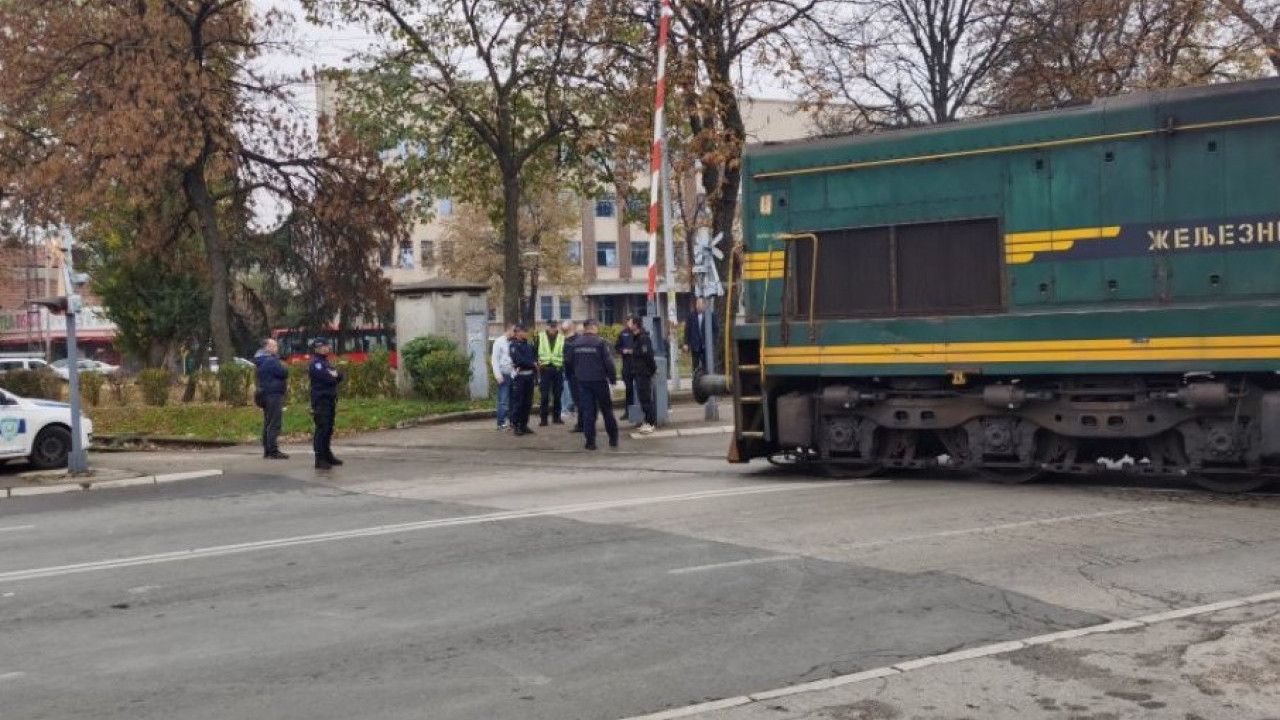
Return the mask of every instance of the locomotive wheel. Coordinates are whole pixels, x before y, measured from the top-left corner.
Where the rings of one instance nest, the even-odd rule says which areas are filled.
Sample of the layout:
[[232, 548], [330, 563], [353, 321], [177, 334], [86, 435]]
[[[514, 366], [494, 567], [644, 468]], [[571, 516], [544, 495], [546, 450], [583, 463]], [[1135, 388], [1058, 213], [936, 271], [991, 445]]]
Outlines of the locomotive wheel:
[[1200, 487], [1216, 492], [1234, 494], [1251, 492], [1262, 488], [1271, 483], [1275, 478], [1257, 473], [1192, 473], [1188, 476]]

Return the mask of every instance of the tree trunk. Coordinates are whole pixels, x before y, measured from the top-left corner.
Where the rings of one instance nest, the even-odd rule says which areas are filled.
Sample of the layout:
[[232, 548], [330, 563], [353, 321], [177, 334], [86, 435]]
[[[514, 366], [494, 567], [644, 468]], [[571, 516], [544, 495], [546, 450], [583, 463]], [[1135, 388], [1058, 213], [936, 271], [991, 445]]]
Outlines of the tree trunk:
[[520, 238], [518, 220], [521, 188], [518, 173], [515, 168], [504, 168], [502, 173], [504, 214], [502, 231], [504, 256], [503, 273], [503, 321], [508, 325], [520, 321], [524, 275], [521, 267]]
[[184, 178], [184, 189], [198, 219], [211, 281], [210, 330], [215, 351], [222, 363], [230, 363], [235, 355], [230, 333], [229, 314], [229, 263], [221, 230], [218, 224], [215, 203], [207, 185], [201, 165], [187, 171]]
[[[708, 198], [716, 198], [711, 205], [711, 238], [723, 232], [724, 259], [718, 261], [718, 270], [722, 279], [727, 282], [731, 252], [734, 242], [734, 226], [741, 180], [741, 164], [720, 162], [716, 168], [715, 187], [705, 186], [709, 179], [704, 173], [704, 190]], [[737, 96], [729, 80], [729, 68], [725, 67], [722, 82], [717, 84], [718, 99], [723, 108], [724, 136], [722, 142], [734, 143], [739, 150], [738, 157], [745, 142], [745, 126]], [[734, 309], [727, 295], [720, 299], [715, 310], [726, 326], [734, 320], [732, 313]]]

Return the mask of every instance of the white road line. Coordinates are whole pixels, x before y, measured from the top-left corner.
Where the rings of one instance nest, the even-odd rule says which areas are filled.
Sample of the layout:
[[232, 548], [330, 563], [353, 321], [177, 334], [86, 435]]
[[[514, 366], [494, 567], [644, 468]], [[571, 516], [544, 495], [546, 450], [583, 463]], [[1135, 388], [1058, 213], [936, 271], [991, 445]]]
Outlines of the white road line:
[[0, 527], [0, 532], [4, 532], [19, 531], [33, 529], [36, 525], [21, 525], [19, 526]]
[[12, 680], [13, 679], [18, 679], [25, 676], [27, 674], [24, 672], [9, 672], [7, 673], [0, 674], [0, 681]]
[[781, 562], [800, 559], [799, 556], [791, 555], [772, 556], [713, 564], [687, 567], [669, 570], [669, 574], [678, 575], [713, 570], [760, 564]]
[[858, 483], [786, 483], [703, 491], [675, 495], [642, 497], [492, 513], [377, 526], [340, 531], [186, 550], [0, 573], [0, 583], [53, 577], [82, 573], [237, 554], [347, 539], [363, 538], [460, 526], [542, 517], [574, 514], [636, 506], [821, 488], [846, 488]]
[[1171, 620], [1212, 613], [1233, 608], [1270, 602], [1280, 601], [1280, 590], [1235, 599], [1149, 615], [1127, 620], [1119, 620], [1088, 627], [1029, 637], [1024, 639], [994, 643], [969, 649], [914, 659], [893, 665], [862, 671], [855, 673], [707, 702], [650, 714], [628, 717], [621, 720], [672, 720], [697, 716], [712, 712], [795, 695], [832, 689], [841, 686], [894, 676], [938, 665], [966, 661], [1013, 652], [1035, 646], [1081, 637], [1140, 628]]
[[839, 549], [867, 549], [918, 541], [1033, 527], [1150, 512], [1167, 509], [1167, 505], [1153, 506], [1139, 508], [1055, 517], [939, 532], [896, 537], [887, 539], [841, 544]]

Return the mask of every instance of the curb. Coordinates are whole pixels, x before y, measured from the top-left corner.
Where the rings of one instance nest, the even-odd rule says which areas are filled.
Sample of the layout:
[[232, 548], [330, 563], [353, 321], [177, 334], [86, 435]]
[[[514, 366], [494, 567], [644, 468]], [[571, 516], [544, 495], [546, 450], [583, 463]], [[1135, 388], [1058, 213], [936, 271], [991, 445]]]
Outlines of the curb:
[[4, 493], [0, 499], [25, 496], [65, 493], [91, 489], [96, 486], [107, 489], [145, 485], [157, 485], [164, 483], [218, 476], [224, 475], [221, 469], [204, 470], [97, 480], [90, 478], [50, 484], [9, 487], [3, 489]]
[[724, 425], [722, 426], [699, 427], [663, 430], [658, 430], [646, 435], [636, 432], [629, 433], [630, 438], [636, 440], [657, 439], [679, 437], [687, 437], [713, 435], [733, 433], [734, 425]]

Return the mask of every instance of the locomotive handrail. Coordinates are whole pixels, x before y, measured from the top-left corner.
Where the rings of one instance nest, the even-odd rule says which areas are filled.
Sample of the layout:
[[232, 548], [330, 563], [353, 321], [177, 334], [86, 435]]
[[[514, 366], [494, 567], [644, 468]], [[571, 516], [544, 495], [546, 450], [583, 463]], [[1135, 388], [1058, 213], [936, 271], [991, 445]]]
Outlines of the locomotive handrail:
[[[808, 325], [811, 343], [816, 341], [815, 328], [816, 282], [818, 264], [819, 238], [815, 233], [781, 233], [776, 236], [783, 241], [810, 239], [813, 243], [813, 255], [811, 261], [811, 269]], [[766, 280], [766, 303], [767, 301], [767, 278]], [[783, 301], [785, 307], [786, 298], [784, 296]]]

